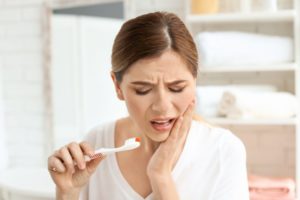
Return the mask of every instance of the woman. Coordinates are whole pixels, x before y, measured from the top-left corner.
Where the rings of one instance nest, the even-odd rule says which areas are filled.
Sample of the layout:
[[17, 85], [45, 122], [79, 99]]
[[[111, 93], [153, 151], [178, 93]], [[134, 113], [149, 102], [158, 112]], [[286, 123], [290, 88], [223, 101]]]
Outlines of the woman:
[[[248, 193], [245, 160], [245, 150], [243, 144], [232, 133], [227, 130], [210, 126], [202, 122], [192, 120], [193, 116], [198, 60], [196, 48], [192, 38], [182, 21], [174, 14], [162, 12], [157, 12], [140, 16], [125, 22], [115, 39], [112, 52], [112, 71], [111, 75], [118, 98], [125, 101], [128, 110], [129, 116], [95, 128], [90, 132], [83, 143], [71, 143], [63, 147], [48, 158], [48, 167], [57, 189], [57, 199], [63, 199], [118, 200], [122, 199], [135, 200], [149, 199], [174, 200], [180, 199], [219, 200], [241, 200], [248, 199]], [[137, 136], [141, 138], [141, 146], [136, 149], [96, 159], [86, 163], [83, 155], [92, 155], [95, 148], [121, 146], [126, 139]]]

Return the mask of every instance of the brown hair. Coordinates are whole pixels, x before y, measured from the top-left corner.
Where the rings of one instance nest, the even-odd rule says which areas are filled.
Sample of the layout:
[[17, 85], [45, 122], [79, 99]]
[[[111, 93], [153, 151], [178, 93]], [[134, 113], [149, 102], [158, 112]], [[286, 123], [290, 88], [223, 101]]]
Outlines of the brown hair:
[[116, 77], [118, 82], [121, 82], [125, 71], [134, 63], [140, 59], [159, 56], [166, 50], [170, 49], [178, 53], [186, 63], [193, 76], [197, 77], [198, 61], [198, 56], [195, 44], [191, 35], [182, 21], [175, 14], [164, 12], [156, 12], [152, 13], [141, 15], [124, 23], [114, 41], [112, 52], [112, 70]]

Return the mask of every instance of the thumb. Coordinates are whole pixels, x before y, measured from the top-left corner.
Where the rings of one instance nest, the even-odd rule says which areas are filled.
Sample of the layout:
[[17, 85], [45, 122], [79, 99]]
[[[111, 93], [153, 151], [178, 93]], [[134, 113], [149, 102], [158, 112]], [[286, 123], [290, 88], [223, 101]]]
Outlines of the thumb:
[[87, 163], [87, 170], [90, 174], [94, 173], [94, 172], [99, 164], [100, 164], [101, 161], [106, 158], [106, 156], [103, 156], [96, 158]]

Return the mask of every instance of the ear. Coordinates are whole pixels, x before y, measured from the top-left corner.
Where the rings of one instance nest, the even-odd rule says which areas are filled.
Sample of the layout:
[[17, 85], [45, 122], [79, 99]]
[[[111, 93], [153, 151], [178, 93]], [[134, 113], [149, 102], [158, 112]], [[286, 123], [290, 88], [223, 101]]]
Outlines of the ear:
[[112, 71], [111, 73], [111, 77], [113, 81], [116, 93], [117, 93], [117, 95], [120, 100], [124, 100], [124, 96], [120, 87], [120, 83], [118, 82], [114, 73]]

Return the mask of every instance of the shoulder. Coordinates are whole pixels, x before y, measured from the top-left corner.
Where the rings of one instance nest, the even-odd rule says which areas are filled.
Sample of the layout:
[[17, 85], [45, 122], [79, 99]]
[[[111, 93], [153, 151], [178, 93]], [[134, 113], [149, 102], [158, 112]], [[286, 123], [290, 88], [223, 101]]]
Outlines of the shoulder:
[[100, 124], [91, 129], [85, 136], [83, 140], [87, 142], [95, 148], [102, 146], [107, 146], [104, 144], [107, 144], [113, 136], [114, 133], [115, 121], [112, 121], [101, 124]]
[[192, 125], [194, 138], [195, 139], [202, 145], [208, 146], [207, 147], [211, 150], [215, 150], [216, 151], [214, 152], [219, 154], [221, 160], [233, 158], [238, 159], [245, 160], [246, 154], [246, 152], [245, 147], [242, 141], [228, 129], [211, 125], [205, 122], [197, 121], [193, 121]]

